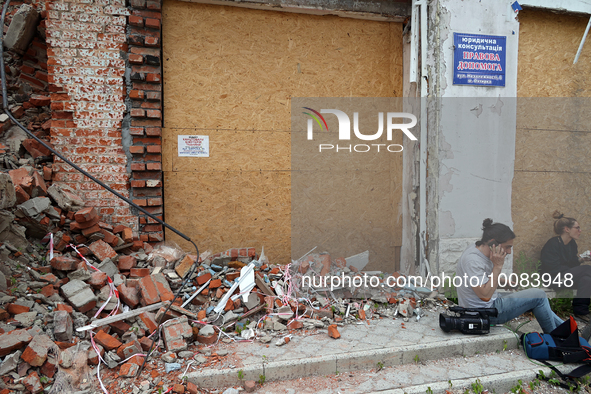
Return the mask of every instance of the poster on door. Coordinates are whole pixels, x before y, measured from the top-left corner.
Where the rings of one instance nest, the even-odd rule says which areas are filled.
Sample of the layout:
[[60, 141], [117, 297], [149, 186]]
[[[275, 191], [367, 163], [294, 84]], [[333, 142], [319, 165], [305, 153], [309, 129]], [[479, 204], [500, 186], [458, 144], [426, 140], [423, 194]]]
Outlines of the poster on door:
[[178, 135], [178, 157], [209, 157], [209, 136], [195, 135]]

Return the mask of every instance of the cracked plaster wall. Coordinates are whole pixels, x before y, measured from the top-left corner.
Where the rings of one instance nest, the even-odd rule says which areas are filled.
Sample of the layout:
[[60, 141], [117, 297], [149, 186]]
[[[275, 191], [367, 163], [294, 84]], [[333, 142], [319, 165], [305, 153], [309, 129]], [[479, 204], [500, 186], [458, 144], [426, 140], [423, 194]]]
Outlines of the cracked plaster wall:
[[[519, 25], [510, 6], [510, 2], [467, 2], [459, 0], [441, 0], [430, 4], [430, 24], [429, 41], [432, 46], [429, 57], [430, 95], [439, 98], [429, 103], [429, 174], [438, 174], [428, 178], [428, 200], [429, 258], [432, 272], [455, 272], [455, 263], [465, 248], [481, 236], [482, 219], [489, 217], [512, 227], [511, 204], [511, 185], [513, 179], [515, 152], [517, 61]], [[453, 85], [453, 32], [461, 33], [506, 36], [506, 87], [482, 87]], [[509, 273], [513, 267], [510, 258], [503, 269]]]

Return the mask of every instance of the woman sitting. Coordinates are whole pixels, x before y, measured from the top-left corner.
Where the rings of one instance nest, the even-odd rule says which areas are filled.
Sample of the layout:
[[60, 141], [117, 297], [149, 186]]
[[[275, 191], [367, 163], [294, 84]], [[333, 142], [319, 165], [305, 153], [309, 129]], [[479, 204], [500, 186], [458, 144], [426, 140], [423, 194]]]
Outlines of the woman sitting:
[[[578, 247], [576, 242], [581, 234], [581, 228], [576, 219], [569, 217], [565, 217], [562, 213], [555, 211], [552, 218], [556, 219], [554, 226], [554, 232], [558, 235], [547, 241], [541, 252], [541, 265], [540, 270], [542, 274], [546, 273], [551, 275], [552, 281], [557, 283], [565, 281], [565, 274], [572, 274], [573, 288], [577, 290], [577, 296], [573, 300], [572, 304], [574, 316], [587, 324], [590, 319], [589, 310], [591, 291], [591, 266], [582, 264], [585, 260], [589, 260], [589, 258], [582, 259], [578, 254]], [[553, 287], [559, 287], [564, 288], [564, 283], [563, 286], [556, 285]]]
[[464, 251], [457, 264], [456, 276], [462, 278], [461, 285], [456, 287], [460, 306], [468, 308], [496, 308], [499, 316], [490, 318], [491, 324], [502, 324], [528, 311], [532, 311], [544, 332], [549, 333], [563, 322], [551, 309], [544, 290], [531, 288], [501, 297], [497, 291], [500, 275], [507, 255], [511, 253], [514, 241], [515, 235], [509, 227], [501, 223], [493, 223], [492, 219], [484, 219], [483, 224], [483, 234], [481, 240], [470, 246]]

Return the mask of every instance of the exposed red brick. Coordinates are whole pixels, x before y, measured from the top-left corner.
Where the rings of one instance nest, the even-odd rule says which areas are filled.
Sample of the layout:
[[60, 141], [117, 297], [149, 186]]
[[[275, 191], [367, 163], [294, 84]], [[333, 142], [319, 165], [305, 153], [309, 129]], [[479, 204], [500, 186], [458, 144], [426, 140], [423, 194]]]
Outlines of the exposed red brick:
[[145, 241], [139, 240], [134, 240], [132, 243], [131, 250], [136, 252], [143, 248], [144, 242]]
[[48, 355], [46, 362], [43, 365], [40, 370], [41, 374], [46, 376], [49, 378], [53, 378], [58, 369], [58, 358], [53, 356], [49, 357]]
[[127, 227], [124, 227], [122, 231], [122, 235], [121, 236], [125, 243], [131, 243], [133, 240], [133, 233], [131, 229]]
[[55, 310], [58, 311], [62, 310], [64, 311], [68, 311], [66, 312], [71, 313], [73, 312], [73, 308], [69, 305], [62, 303], [57, 303]]
[[[112, 247], [102, 240], [99, 240], [92, 243], [89, 248], [96, 257], [101, 261], [107, 258], [113, 258], [117, 256], [117, 252], [114, 251]], [[99, 230], [100, 232], [100, 227]]]
[[109, 325], [112, 331], [121, 336], [128, 331], [131, 327], [131, 326], [123, 321], [120, 321], [109, 324]]
[[211, 289], [214, 289], [220, 287], [222, 283], [221, 280], [222, 279], [215, 279], [211, 281], [208, 287]]
[[17, 204], [21, 204], [26, 201], [30, 199], [30, 195], [19, 185], [15, 185], [15, 189], [16, 199]]
[[191, 394], [199, 394], [199, 389], [197, 385], [191, 382], [187, 382], [187, 391]]
[[98, 331], [94, 337], [95, 341], [105, 348], [108, 351], [115, 349], [116, 349], [123, 344], [120, 341], [116, 339], [112, 336], [108, 334], [103, 331]]
[[27, 390], [31, 393], [33, 394], [37, 394], [43, 391], [43, 387], [41, 383], [37, 372], [35, 371], [29, 374], [22, 382]]
[[118, 245], [119, 241], [118, 237], [117, 237], [109, 231], [102, 228], [101, 228], [100, 232], [104, 235], [103, 241], [104, 241], [113, 247], [115, 247]]
[[132, 256], [120, 256], [119, 258], [118, 265], [119, 269], [124, 271], [128, 271], [136, 267], [137, 263], [136, 257]]
[[56, 256], [52, 259], [50, 263], [52, 268], [63, 271], [71, 271], [75, 270], [78, 264], [81, 260], [67, 256], [63, 256], [59, 255], [61, 256]]
[[19, 186], [29, 195], [31, 194], [33, 185], [33, 179], [31, 175], [27, 169], [23, 167], [9, 171], [9, 174], [13, 183], [15, 187]]
[[124, 360], [136, 354], [138, 354], [142, 353], [142, 348], [140, 344], [137, 340], [135, 340], [121, 346], [117, 349], [117, 355], [123, 360]]
[[139, 283], [139, 287], [142, 299], [142, 304], [147, 305], [154, 304], [161, 301], [160, 296], [157, 288], [151, 276], [146, 276], [141, 279]]
[[[82, 229], [82, 231], [81, 231], [84, 236], [88, 237], [93, 234], [101, 231], [100, 225], [96, 224], [88, 228]], [[104, 243], [108, 246], [104, 241], [102, 242]]]
[[130, 273], [130, 277], [140, 278], [145, 277], [150, 275], [150, 269], [148, 268], [131, 268]]
[[303, 327], [303, 323], [301, 321], [297, 320], [292, 320], [292, 321], [288, 323], [287, 328], [290, 329], [300, 329]]
[[140, 294], [137, 288], [133, 287], [126, 286], [126, 284], [122, 284], [116, 289], [118, 289], [121, 299], [124, 303], [130, 306], [131, 308], [135, 308], [140, 302]]
[[197, 276], [196, 280], [198, 285], [200, 285], [200, 286], [206, 283], [212, 276], [210, 272]]
[[250, 380], [244, 382], [244, 388], [246, 392], [254, 392], [256, 388], [256, 382], [252, 380]]
[[7, 304], [6, 309], [11, 315], [15, 315], [31, 311], [29, 307], [16, 304]]
[[[25, 149], [35, 158], [43, 156], [51, 156], [51, 151], [36, 140], [31, 138], [32, 139], [27, 139], [23, 140], [22, 144]], [[45, 142], [47, 145], [52, 146], [49, 142]]]
[[150, 334], [154, 332], [158, 327], [154, 317], [154, 314], [150, 312], [144, 312], [139, 315], [139, 317], [146, 327], [148, 331]]
[[135, 377], [135, 376], [139, 368], [139, 367], [136, 363], [132, 363], [128, 362], [120, 366], [119, 375], [121, 377], [130, 377], [128, 378]]
[[130, 25], [137, 26], [143, 26], [144, 24], [144, 20], [142, 17], [134, 15], [130, 15], [128, 18], [129, 22]]
[[333, 324], [328, 326], [328, 335], [332, 338], [337, 339], [341, 336], [337, 328], [337, 324]]
[[160, 274], [152, 275], [152, 279], [154, 282], [158, 291], [159, 295], [161, 301], [170, 301], [174, 299], [174, 294], [171, 289], [166, 279], [163, 274], [159, 273]]
[[34, 336], [32, 340], [22, 354], [21, 359], [32, 366], [39, 367], [43, 365], [46, 361], [49, 348], [54, 345], [53, 341], [45, 334], [39, 334]]
[[38, 107], [50, 105], [51, 101], [50, 97], [46, 96], [38, 95], [33, 95], [28, 102], [37, 107]]
[[81, 223], [90, 221], [96, 218], [98, 218], [98, 213], [94, 207], [88, 207], [80, 210], [75, 213], [74, 217], [76, 221], [77, 222]]
[[88, 281], [87, 283], [91, 285], [95, 290], [99, 290], [100, 289], [107, 284], [107, 274], [103, 272], [99, 272], [95, 271], [91, 273], [91, 277]]
[[44, 295], [44, 296], [48, 298], [57, 293], [53, 285], [49, 284], [46, 286], [45, 286], [42, 288], [40, 293]]
[[28, 330], [20, 329], [18, 330], [14, 330], [4, 334], [0, 334], [0, 358], [7, 355], [29, 343], [33, 338], [27, 331]]

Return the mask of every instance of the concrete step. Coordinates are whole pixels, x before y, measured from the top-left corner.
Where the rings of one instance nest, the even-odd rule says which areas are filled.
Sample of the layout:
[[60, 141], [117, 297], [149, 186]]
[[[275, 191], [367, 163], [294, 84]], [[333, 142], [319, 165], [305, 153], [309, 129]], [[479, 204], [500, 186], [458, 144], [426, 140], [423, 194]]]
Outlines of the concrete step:
[[452, 357], [469, 357], [487, 353], [493, 354], [517, 348], [518, 344], [517, 336], [505, 327], [492, 327], [489, 335], [469, 336], [457, 332], [445, 333], [439, 327], [439, 311], [432, 311], [418, 321], [414, 319], [406, 323], [399, 319], [380, 319], [339, 327], [341, 338], [336, 340], [329, 337], [325, 329], [303, 334], [294, 335], [286, 345], [276, 347], [273, 340], [268, 346], [257, 341], [252, 343], [246, 342], [232, 344], [228, 348], [233, 354], [233, 365], [226, 365], [219, 368], [204, 368], [188, 374], [188, 379], [202, 388], [218, 388], [242, 385], [241, 379], [258, 381], [260, 376], [264, 374], [266, 382], [281, 381], [306, 377], [372, 369], [379, 365], [384, 368], [409, 365]]
[[[544, 366], [539, 366], [527, 360], [519, 350], [508, 350], [467, 357], [450, 358], [395, 366], [379, 370], [375, 369], [371, 370], [296, 379], [284, 381], [266, 382], [257, 390], [257, 394], [329, 394], [333, 393], [350, 394], [391, 393], [399, 394], [408, 393], [444, 393], [449, 390], [456, 394], [464, 393], [467, 388], [473, 394], [474, 385], [478, 384], [484, 389], [497, 394], [510, 393], [521, 379], [524, 388], [528, 388], [527, 382], [532, 381], [540, 369], [549, 377], [550, 369]], [[562, 371], [571, 371], [575, 366], [559, 366]], [[558, 392], [569, 392], [560, 390]]]

